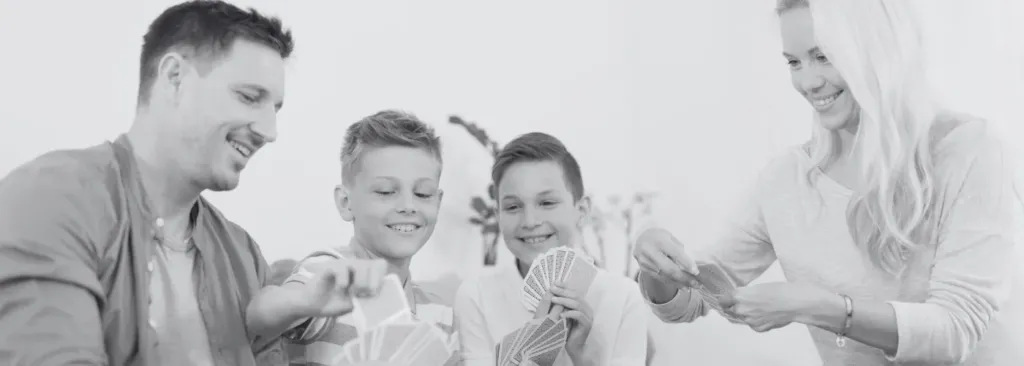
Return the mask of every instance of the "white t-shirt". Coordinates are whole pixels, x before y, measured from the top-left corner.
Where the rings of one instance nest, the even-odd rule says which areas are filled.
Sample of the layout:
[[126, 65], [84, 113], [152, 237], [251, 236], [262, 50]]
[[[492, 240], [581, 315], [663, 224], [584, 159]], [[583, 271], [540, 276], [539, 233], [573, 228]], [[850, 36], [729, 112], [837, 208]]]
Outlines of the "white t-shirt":
[[153, 250], [153, 257], [151, 271], [151, 284], [150, 325], [157, 332], [157, 353], [160, 364], [167, 366], [219, 366], [214, 364], [205, 323], [200, 312], [193, 279], [196, 248], [190, 245], [188, 250], [176, 250], [157, 244]]
[[[496, 364], [495, 346], [508, 334], [530, 321], [534, 316], [523, 304], [521, 292], [524, 282], [516, 268], [512, 267], [465, 280], [456, 294], [454, 310], [456, 327], [460, 337], [464, 366], [492, 366]], [[583, 300], [592, 307], [594, 320], [584, 351], [584, 357], [590, 360], [592, 364], [606, 366], [641, 366], [646, 364], [649, 312], [636, 283], [624, 277], [600, 270]], [[557, 366], [573, 365], [564, 349], [553, 364]]]

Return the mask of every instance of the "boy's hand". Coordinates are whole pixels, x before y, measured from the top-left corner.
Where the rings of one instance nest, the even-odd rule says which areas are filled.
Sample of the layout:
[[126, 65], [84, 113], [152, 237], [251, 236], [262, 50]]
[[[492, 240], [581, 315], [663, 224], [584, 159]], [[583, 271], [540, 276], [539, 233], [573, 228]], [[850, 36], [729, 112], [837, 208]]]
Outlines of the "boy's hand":
[[361, 259], [338, 259], [326, 263], [320, 267], [307, 287], [309, 293], [301, 297], [308, 299], [305, 307], [305, 315], [313, 317], [331, 317], [344, 315], [352, 311], [353, 307], [352, 297], [372, 297], [376, 295], [387, 272], [387, 262], [380, 259], [365, 260]]

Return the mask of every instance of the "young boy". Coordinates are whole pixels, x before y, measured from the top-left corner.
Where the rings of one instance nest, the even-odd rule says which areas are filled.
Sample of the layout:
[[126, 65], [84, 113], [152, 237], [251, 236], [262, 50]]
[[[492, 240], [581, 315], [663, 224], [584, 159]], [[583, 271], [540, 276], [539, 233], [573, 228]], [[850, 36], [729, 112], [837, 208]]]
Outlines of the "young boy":
[[[558, 139], [546, 134], [534, 132], [518, 137], [505, 146], [496, 158], [492, 171], [499, 207], [498, 221], [505, 243], [516, 258], [517, 268], [467, 280], [460, 288], [455, 300], [455, 311], [465, 366], [493, 366], [496, 362], [495, 346], [508, 334], [535, 317], [521, 302], [524, 277], [534, 260], [554, 247], [575, 246], [581, 242], [581, 226], [589, 210], [589, 199], [585, 197], [580, 167], [575, 159]], [[585, 296], [559, 285], [552, 287], [548, 295], [553, 305], [560, 305], [565, 309], [560, 315], [568, 320], [571, 328], [564, 350], [555, 361], [555, 365], [644, 365], [647, 357], [647, 338], [648, 310], [636, 284], [627, 278], [599, 270]]]
[[420, 320], [433, 323], [454, 337], [451, 304], [421, 289], [411, 281], [409, 273], [410, 260], [428, 240], [435, 226], [442, 195], [439, 184], [442, 168], [440, 141], [432, 129], [412, 115], [396, 111], [383, 111], [363, 119], [348, 128], [342, 152], [342, 184], [335, 188], [335, 202], [342, 218], [354, 225], [354, 236], [348, 245], [314, 253], [302, 260], [282, 286], [268, 289], [249, 306], [250, 329], [260, 334], [276, 332], [284, 324], [288, 325], [284, 332], [292, 365], [327, 365], [343, 351], [341, 346], [356, 337], [350, 296], [370, 296], [379, 286], [384, 275], [391, 272], [401, 279], [415, 316]]

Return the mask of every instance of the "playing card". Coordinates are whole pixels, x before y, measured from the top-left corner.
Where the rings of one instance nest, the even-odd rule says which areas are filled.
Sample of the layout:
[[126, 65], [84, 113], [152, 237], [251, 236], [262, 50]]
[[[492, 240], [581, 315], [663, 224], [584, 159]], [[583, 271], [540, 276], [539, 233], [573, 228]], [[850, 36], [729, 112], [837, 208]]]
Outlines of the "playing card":
[[[567, 339], [568, 329], [566, 322], [562, 319], [553, 327], [547, 331], [540, 341], [531, 346], [526, 356], [540, 355], [552, 349], [557, 350], [563, 348]], [[554, 356], [558, 356], [556, 351]]]
[[714, 295], [720, 295], [728, 293], [735, 289], [728, 277], [716, 266], [708, 264], [704, 264], [702, 265], [698, 265], [698, 270], [699, 274], [697, 278], [701, 285]]
[[578, 292], [581, 298], [585, 297], [598, 272], [597, 267], [587, 260], [581, 260], [577, 257], [572, 264], [570, 271], [566, 279], [566, 287], [571, 290]]
[[383, 330], [376, 345], [376, 350], [372, 353], [373, 359], [383, 358], [385, 354], [389, 360], [390, 356], [395, 354], [402, 345], [414, 332], [416, 328], [416, 324], [393, 324], [388, 326], [379, 328]]
[[568, 256], [570, 251], [563, 250], [559, 250], [554, 253], [554, 263], [553, 276], [555, 279], [555, 284], [564, 280], [564, 279], [566, 264], [568, 264]]
[[499, 353], [497, 353], [498, 357], [498, 364], [505, 364], [507, 356], [515, 341], [522, 329], [520, 328], [515, 330], [504, 336], [498, 346]]
[[739, 320], [725, 313], [721, 307], [718, 300], [719, 296], [732, 292], [735, 288], [725, 274], [716, 266], [708, 264], [698, 265], [699, 274], [697, 278], [701, 285], [698, 291], [707, 304], [724, 318], [733, 322]]
[[527, 356], [528, 358], [539, 366], [552, 366], [563, 349], [565, 344], [556, 344], [545, 348], [532, 350]]
[[539, 323], [532, 321], [537, 325], [531, 329], [530, 328], [528, 333], [520, 343], [513, 357], [513, 361], [517, 364], [522, 361], [521, 354], [522, 349], [530, 348], [537, 343], [548, 330], [555, 326], [556, 322], [552, 317], [545, 317]]
[[537, 343], [539, 345], [545, 345], [551, 342], [560, 343], [565, 343], [568, 330], [568, 324], [564, 319], [560, 319], [555, 322], [555, 324], [542, 335]]
[[354, 305], [356, 312], [362, 316], [364, 329], [360, 329], [361, 333], [387, 322], [396, 320], [396, 318], [406, 318], [411, 312], [407, 298], [401, 282], [396, 275], [391, 274], [385, 277], [380, 290], [376, 296], [369, 298], [355, 298]]
[[437, 337], [430, 337], [423, 342], [404, 363], [411, 365], [444, 365], [451, 355], [442, 339]]
[[552, 279], [550, 276], [550, 272], [548, 269], [550, 261], [550, 257], [543, 255], [535, 261], [537, 268], [541, 275], [541, 280], [542, 289], [546, 290], [552, 283]]
[[538, 324], [535, 322], [529, 322], [519, 329], [521, 329], [516, 338], [515, 341], [510, 349], [506, 351], [509, 355], [509, 362], [513, 358], [515, 354], [519, 352], [522, 348], [523, 344], [530, 335], [533, 330]]
[[343, 353], [345, 358], [349, 359], [353, 363], [361, 361], [363, 358], [361, 352], [361, 343], [359, 339], [357, 339], [346, 343], [343, 347]]
[[543, 265], [544, 273], [546, 278], [545, 289], [555, 284], [557, 280], [554, 269], [555, 267], [554, 263], [555, 259], [552, 252], [548, 252], [551, 254], [545, 255]]

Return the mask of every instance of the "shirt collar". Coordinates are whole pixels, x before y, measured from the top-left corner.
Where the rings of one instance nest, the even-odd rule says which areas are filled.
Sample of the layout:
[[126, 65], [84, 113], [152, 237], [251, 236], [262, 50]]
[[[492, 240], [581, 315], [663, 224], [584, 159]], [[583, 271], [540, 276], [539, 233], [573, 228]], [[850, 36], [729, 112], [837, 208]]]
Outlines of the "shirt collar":
[[[146, 192], [140, 176], [138, 163], [131, 143], [126, 134], [122, 134], [110, 144], [113, 146], [116, 162], [121, 172], [121, 180], [133, 200], [139, 207], [143, 215], [152, 229], [153, 238], [158, 241], [163, 240], [163, 219], [154, 213], [152, 201]], [[205, 201], [201, 196], [194, 205], [190, 213], [190, 223], [192, 227], [192, 241], [195, 248], [200, 251], [206, 241], [203, 236], [204, 232], [202, 228]]]

